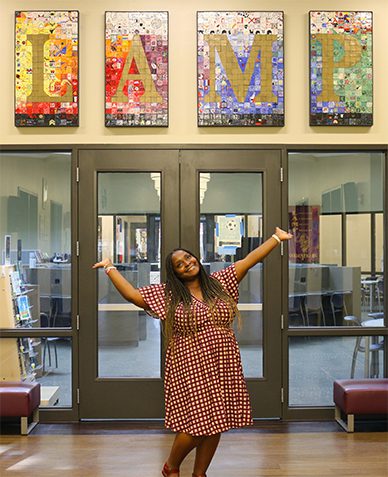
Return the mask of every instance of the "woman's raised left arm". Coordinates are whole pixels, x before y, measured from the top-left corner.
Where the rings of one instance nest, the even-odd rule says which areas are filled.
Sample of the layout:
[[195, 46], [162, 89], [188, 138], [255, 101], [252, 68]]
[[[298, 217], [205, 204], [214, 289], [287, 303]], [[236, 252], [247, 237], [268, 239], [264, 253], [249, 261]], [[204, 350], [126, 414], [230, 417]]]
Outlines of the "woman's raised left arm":
[[290, 240], [293, 236], [289, 233], [283, 230], [278, 227], [276, 227], [274, 234], [262, 244], [247, 255], [245, 258], [235, 262], [235, 266], [237, 277], [238, 283], [242, 280], [250, 268], [252, 267], [264, 259], [281, 241]]

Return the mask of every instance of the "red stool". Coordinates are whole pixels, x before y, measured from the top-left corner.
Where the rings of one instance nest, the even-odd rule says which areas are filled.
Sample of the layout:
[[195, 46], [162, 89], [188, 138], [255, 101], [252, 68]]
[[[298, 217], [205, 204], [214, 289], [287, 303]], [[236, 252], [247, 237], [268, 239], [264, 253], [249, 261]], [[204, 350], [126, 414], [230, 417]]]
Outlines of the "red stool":
[[[348, 432], [354, 432], [354, 415], [384, 414], [388, 414], [388, 378], [383, 379], [378, 379], [340, 380], [334, 381], [335, 420]], [[346, 415], [347, 422], [344, 422], [341, 417], [341, 411]]]
[[[10, 382], [0, 382], [0, 417], [21, 417], [21, 435], [27, 435], [37, 425], [39, 421], [40, 389], [40, 383]], [[28, 425], [28, 419], [32, 414], [32, 421], [30, 425]]]

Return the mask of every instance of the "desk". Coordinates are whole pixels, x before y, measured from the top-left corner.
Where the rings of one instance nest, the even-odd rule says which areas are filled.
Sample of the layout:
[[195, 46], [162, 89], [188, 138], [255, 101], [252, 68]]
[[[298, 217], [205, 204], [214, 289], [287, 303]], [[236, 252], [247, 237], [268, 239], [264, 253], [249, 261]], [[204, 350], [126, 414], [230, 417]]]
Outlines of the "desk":
[[[365, 350], [364, 373], [364, 377], [366, 378], [379, 376], [379, 350], [382, 349], [380, 344], [378, 342], [378, 336], [364, 336], [365, 344]], [[384, 318], [380, 318], [376, 319], [366, 320], [360, 323], [362, 327], [384, 327]], [[372, 352], [372, 358], [370, 361], [370, 352]]]
[[[349, 309], [351, 314], [358, 313], [353, 302], [353, 291], [348, 289], [329, 289], [327, 288], [314, 291], [309, 290], [305, 291], [292, 291], [288, 293], [289, 305], [293, 311], [292, 314], [296, 316], [295, 301], [297, 306], [301, 310], [300, 314], [303, 321], [303, 326], [310, 326], [310, 314], [317, 315], [317, 325], [321, 327], [320, 319], [321, 317], [324, 325], [337, 326], [336, 313], [341, 312], [341, 320], [340, 327], [342, 324], [343, 317], [347, 315]], [[340, 299], [342, 306], [335, 307], [333, 300], [335, 296], [341, 297]], [[326, 317], [331, 317], [328, 323]], [[320, 312], [317, 311], [320, 304]]]
[[366, 327], [383, 327], [384, 325], [384, 319], [382, 316], [382, 318], [367, 320], [366, 320], [361, 323], [361, 326]]

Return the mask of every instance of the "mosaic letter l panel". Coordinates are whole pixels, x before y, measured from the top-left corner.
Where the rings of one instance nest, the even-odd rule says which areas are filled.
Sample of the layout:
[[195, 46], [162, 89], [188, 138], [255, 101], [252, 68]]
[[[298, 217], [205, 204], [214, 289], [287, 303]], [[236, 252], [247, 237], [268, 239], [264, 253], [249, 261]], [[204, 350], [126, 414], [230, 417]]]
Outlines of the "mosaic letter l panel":
[[75, 11], [16, 11], [15, 16], [15, 123], [16, 127], [33, 126], [78, 126], [79, 119], [78, 82], [78, 23], [79, 13]]
[[168, 126], [168, 12], [106, 12], [105, 42], [106, 46], [105, 81], [105, 125], [117, 127], [124, 126]]
[[251, 12], [198, 12], [197, 22], [198, 36], [198, 126], [284, 126], [284, 66], [283, 31], [283, 12]]
[[310, 16], [310, 126], [371, 126], [373, 122], [373, 81], [372, 58], [372, 12], [320, 11], [311, 11]]

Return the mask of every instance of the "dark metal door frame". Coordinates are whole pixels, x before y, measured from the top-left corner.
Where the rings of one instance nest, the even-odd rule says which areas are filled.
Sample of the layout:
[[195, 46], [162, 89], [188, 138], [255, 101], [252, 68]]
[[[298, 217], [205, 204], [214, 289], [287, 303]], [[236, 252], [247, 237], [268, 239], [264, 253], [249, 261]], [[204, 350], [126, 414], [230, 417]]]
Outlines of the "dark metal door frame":
[[79, 337], [80, 343], [79, 357], [80, 387], [80, 419], [114, 418], [118, 419], [133, 418], [160, 418], [163, 414], [163, 382], [161, 378], [140, 378], [98, 378], [97, 335], [97, 273], [90, 268], [96, 260], [97, 244], [97, 172], [160, 172], [162, 184], [161, 211], [162, 235], [161, 253], [163, 262], [168, 251], [178, 246], [179, 234], [178, 208], [179, 200], [177, 185], [179, 181], [177, 164], [178, 159], [176, 150], [116, 150], [79, 150], [80, 185], [79, 190], [79, 232], [80, 254], [79, 260], [80, 292], [80, 303], [79, 307], [80, 323]]
[[[83, 285], [80, 290], [80, 352], [80, 419], [117, 418], [159, 418], [163, 416], [163, 388], [161, 379], [97, 378], [97, 338], [96, 311], [89, 305], [97, 302], [97, 282], [95, 272], [89, 268], [95, 260], [97, 247], [97, 210], [96, 206], [97, 182], [97, 172], [121, 171], [125, 172], [160, 171], [162, 175], [162, 260], [171, 249], [180, 246], [189, 247], [194, 250], [198, 250], [199, 226], [199, 205], [196, 195], [199, 171], [263, 172], [263, 187], [265, 223], [264, 231], [267, 236], [280, 222], [281, 187], [280, 177], [281, 149], [241, 148], [230, 149], [216, 148], [149, 149], [141, 147], [128, 149], [110, 148], [82, 149], [78, 151], [80, 174], [79, 201], [80, 281]], [[252, 404], [255, 417], [280, 417], [281, 408], [280, 337], [280, 288], [275, 294], [267, 285], [264, 289], [264, 298], [268, 317], [264, 329], [264, 338], [267, 343], [271, 340], [271, 346], [267, 346], [264, 359], [265, 378], [258, 380], [248, 379], [248, 386], [254, 397]], [[276, 282], [280, 271], [280, 252], [276, 252], [268, 258], [264, 273], [265, 283]]]
[[[273, 149], [269, 150], [261, 149], [207, 149], [200, 150], [196, 148], [192, 150], [186, 149], [181, 151], [180, 156], [181, 180], [181, 245], [199, 255], [199, 224], [200, 220], [199, 207], [199, 172], [258, 172], [263, 174], [263, 197], [264, 239], [272, 234], [276, 226], [281, 226], [281, 169], [282, 149]], [[248, 378], [247, 383], [250, 394], [254, 418], [280, 418], [282, 413], [281, 404], [282, 389], [281, 376], [281, 279], [281, 256], [279, 247], [264, 261], [264, 307], [263, 311], [264, 333], [264, 357], [263, 378], [258, 379]], [[278, 283], [278, 288], [272, 288], [268, 285]]]

